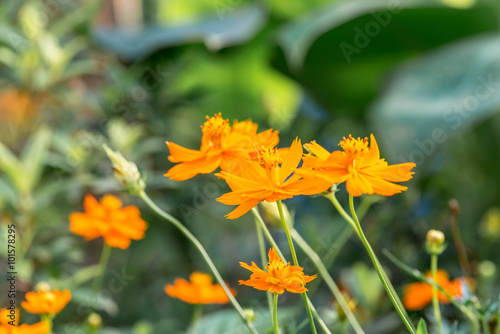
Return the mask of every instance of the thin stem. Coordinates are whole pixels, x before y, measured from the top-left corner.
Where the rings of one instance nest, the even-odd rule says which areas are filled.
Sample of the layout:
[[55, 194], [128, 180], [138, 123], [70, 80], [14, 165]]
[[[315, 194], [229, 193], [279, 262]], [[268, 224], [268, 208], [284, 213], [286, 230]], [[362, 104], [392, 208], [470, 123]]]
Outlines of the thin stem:
[[311, 310], [314, 317], [318, 322], [322, 330], [327, 334], [331, 334], [331, 333], [328, 327], [320, 316], [316, 309], [310, 300], [308, 299]]
[[45, 315], [41, 317], [43, 322], [44, 321], [47, 322], [49, 326], [49, 330], [47, 334], [48, 334], [52, 333], [53, 325], [53, 315]]
[[400, 317], [403, 321], [405, 325], [410, 333], [415, 334], [416, 331], [397, 294], [394, 289], [376, 255], [363, 232], [354, 208], [353, 197], [352, 195], [349, 195], [349, 204], [352, 217], [354, 220], [358, 235], [359, 236], [369, 255], [380, 279], [387, 293]]
[[457, 214], [452, 213], [450, 219], [450, 228], [454, 244], [457, 251], [458, 260], [463, 273], [467, 276], [471, 277], [471, 268], [470, 264], [468, 260], [467, 251], [461, 235], [460, 229], [458, 223], [458, 218]]
[[[299, 266], [295, 250], [288, 225], [285, 220], [282, 205], [281, 200], [279, 200], [275, 203], [277, 203], [278, 208], [282, 224], [285, 231], [291, 252], [293, 261], [295, 266]], [[314, 321], [311, 310], [306, 293], [304, 292], [302, 295], [307, 313], [310, 322], [312, 333], [317, 334]]]
[[203, 309], [202, 304], [194, 304], [193, 307], [193, 312], [191, 322], [191, 326], [190, 326], [192, 334], [193, 333], [197, 333], [198, 331], [197, 329], [199, 320], [201, 319], [203, 313]]
[[[261, 258], [261, 263], [263, 268], [265, 267], [267, 263], [265, 246], [264, 241], [262, 228], [257, 220], [257, 218], [255, 218], [255, 222], [256, 228], [259, 247], [259, 250]], [[268, 291], [266, 292], [270, 313], [272, 316], [273, 310], [273, 305], [272, 294]]]
[[255, 218], [261, 227], [268, 241], [276, 250], [281, 259], [286, 263], [287, 263], [284, 256], [270, 232], [257, 209], [254, 207], [251, 211]]
[[383, 249], [382, 251], [393, 263], [412, 277], [422, 282], [424, 282], [439, 289], [441, 293], [443, 293], [450, 302], [467, 317], [471, 326], [471, 334], [475, 334], [479, 333], [480, 326], [479, 321], [474, 313], [470, 310], [463, 304], [458, 301], [439, 285], [433, 281], [426, 279], [422, 273], [417, 270], [410, 267], [398, 259], [387, 250]]
[[[260, 225], [269, 243], [273, 246], [284, 263], [288, 263], [285, 256], [283, 254], [277, 244], [263, 220], [260, 214], [256, 208], [252, 208], [252, 212], [256, 220]], [[320, 317], [310, 299], [306, 296], [308, 304], [311, 308], [312, 312], [314, 316], [317, 320], [326, 334], [332, 334], [324, 322]], [[309, 318], [304, 321], [309, 322]], [[300, 328], [301, 326], [297, 327]]]
[[335, 191], [332, 191], [329, 195], [324, 197], [329, 199], [342, 217], [350, 224], [356, 234], [359, 236], [359, 232], [357, 227], [353, 219], [351, 218], [340, 204], [337, 199], [335, 195]]
[[343, 295], [316, 252], [312, 249], [302, 237], [296, 230], [292, 228], [291, 233], [292, 237], [298, 245], [308, 256], [312, 260], [318, 271], [333, 294], [352, 326], [355, 332], [359, 334], [364, 332], [351, 310], [346, 301]]
[[99, 270], [93, 282], [92, 287], [92, 295], [94, 299], [92, 303], [91, 308], [95, 308], [97, 303], [99, 290], [101, 286], [104, 277], [105, 271], [111, 252], [111, 247], [105, 242], [104, 242], [102, 251], [97, 270]]
[[287, 222], [285, 221], [281, 200], [276, 201], [278, 208], [282, 224], [285, 231], [290, 249], [291, 252], [294, 265], [297, 266], [299, 265], [298, 262], [295, 250]]
[[[438, 297], [438, 292], [436, 286], [432, 286], [432, 300], [434, 313], [436, 321], [436, 325], [438, 329], [438, 334], [443, 334], [441, 315]], [[437, 267], [438, 259], [438, 255], [436, 254], [432, 254], [431, 257], [431, 269], [432, 279], [436, 282]]]
[[210, 268], [216, 279], [223, 288], [231, 303], [252, 333], [257, 334], [259, 333], [248, 319], [240, 304], [236, 300], [225, 283], [213, 262], [203, 246], [195, 236], [183, 225], [175, 218], [160, 208], [151, 200], [147, 194], [144, 191], [138, 194], [140, 198], [154, 211], [160, 216], [176, 227], [198, 250]]
[[277, 312], [278, 308], [278, 295], [276, 292], [274, 295], [274, 301], [273, 314], [273, 318], [274, 330], [275, 334], [280, 334], [278, 322]]

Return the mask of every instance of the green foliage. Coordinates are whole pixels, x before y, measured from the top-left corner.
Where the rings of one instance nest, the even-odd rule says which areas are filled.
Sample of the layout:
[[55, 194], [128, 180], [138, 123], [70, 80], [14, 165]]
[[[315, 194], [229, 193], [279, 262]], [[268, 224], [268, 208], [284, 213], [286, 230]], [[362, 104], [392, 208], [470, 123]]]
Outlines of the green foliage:
[[418, 324], [417, 330], [417, 334], [428, 334], [427, 327], [427, 326], [424, 319], [420, 319], [419, 323]]

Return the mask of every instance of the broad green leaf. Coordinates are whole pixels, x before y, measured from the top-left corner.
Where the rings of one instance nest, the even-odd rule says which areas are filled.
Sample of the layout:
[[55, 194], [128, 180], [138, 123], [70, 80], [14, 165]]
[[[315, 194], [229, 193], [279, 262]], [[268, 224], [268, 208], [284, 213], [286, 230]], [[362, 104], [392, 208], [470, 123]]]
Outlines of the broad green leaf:
[[31, 191], [38, 182], [40, 178], [45, 165], [45, 159], [50, 145], [51, 137], [51, 130], [46, 127], [42, 126], [38, 130], [33, 136], [25, 149], [24, 149], [21, 157], [22, 161], [24, 176], [29, 190]]
[[384, 147], [389, 147], [394, 162], [413, 161], [419, 166], [427, 161], [451, 139], [470, 129], [473, 125], [489, 117], [500, 110], [500, 37], [496, 34], [485, 34], [459, 41], [404, 64], [395, 71], [385, 91], [373, 105], [370, 115], [377, 133]]
[[170, 27], [164, 26], [146, 26], [141, 31], [133, 32], [114, 29], [99, 28], [94, 33], [94, 38], [106, 48], [117, 53], [120, 57], [132, 60], [144, 57], [162, 48], [172, 47], [199, 42], [203, 42], [208, 49], [216, 51], [226, 47], [241, 44], [252, 38], [263, 25], [266, 13], [258, 6], [247, 6], [233, 11], [222, 19], [215, 14], [211, 17], [182, 25]]
[[419, 324], [418, 322], [417, 333], [415, 334], [428, 334], [427, 327], [426, 323], [425, 323], [424, 319], [420, 319]]
[[[439, 1], [426, 0], [418, 1], [362, 0], [364, 1], [344, 1], [318, 8], [293, 21], [278, 31], [277, 40], [281, 50], [277, 52], [273, 65], [302, 84], [307, 92], [326, 109], [362, 118], [367, 107], [379, 93], [381, 83], [391, 69], [403, 61], [422, 53], [462, 38], [484, 32], [497, 30], [498, 25], [492, 4], [480, 1], [478, 5], [466, 10], [448, 6]], [[442, 23], [446, 21], [446, 29], [439, 29]], [[425, 24], [421, 23], [425, 16]]]

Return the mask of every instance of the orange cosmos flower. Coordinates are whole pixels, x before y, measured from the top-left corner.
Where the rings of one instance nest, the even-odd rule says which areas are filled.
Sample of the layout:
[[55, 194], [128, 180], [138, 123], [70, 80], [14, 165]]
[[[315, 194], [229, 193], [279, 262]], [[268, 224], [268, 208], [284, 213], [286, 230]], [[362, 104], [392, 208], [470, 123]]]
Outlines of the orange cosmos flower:
[[[208, 274], [197, 272], [193, 272], [190, 276], [190, 281], [180, 278], [176, 279], [173, 285], [167, 284], [164, 289], [167, 294], [172, 297], [177, 298], [187, 303], [196, 304], [222, 304], [229, 303], [229, 299], [224, 290], [220, 284], [212, 284], [212, 277]], [[236, 293], [234, 289], [229, 289], [234, 296]]]
[[0, 325], [0, 334], [46, 334], [49, 332], [50, 326], [48, 322], [43, 321], [32, 325], [24, 324], [17, 326], [13, 326], [8, 324], [4, 324]]
[[[0, 310], [0, 334], [47, 334], [50, 328], [49, 323], [44, 321], [31, 325], [23, 324], [18, 326], [19, 318], [19, 311], [16, 309], [12, 311], [6, 308]], [[15, 319], [13, 319], [15, 313]]]
[[[424, 282], [415, 282], [417, 283], [412, 283], [406, 286], [404, 290], [404, 295], [402, 301], [406, 309], [413, 311], [422, 309], [432, 302], [432, 285]], [[447, 272], [443, 270], [437, 270], [436, 275], [436, 283], [444, 289], [448, 294], [454, 298], [458, 298], [462, 297], [464, 293], [463, 288], [463, 284], [467, 284], [470, 288], [471, 284], [470, 279], [464, 278], [458, 278], [451, 281], [449, 280], [449, 276]], [[449, 299], [438, 289], [438, 298], [440, 303], [450, 303]], [[429, 270], [425, 275], [427, 278], [432, 279], [432, 275]]]
[[169, 160], [174, 163], [179, 163], [170, 169], [165, 175], [171, 179], [179, 181], [190, 179], [198, 174], [207, 174], [213, 172], [219, 167], [223, 170], [235, 173], [239, 171], [237, 160], [241, 159], [246, 160], [251, 158], [252, 153], [256, 151], [256, 148], [270, 148], [276, 146], [279, 141], [278, 132], [271, 129], [257, 134], [258, 125], [249, 120], [242, 122], [234, 121], [232, 128], [229, 124], [229, 121], [223, 119], [220, 113], [210, 117], [206, 117], [207, 120], [202, 127], [202, 137], [200, 150], [194, 150], [186, 148], [171, 142], [167, 142], [170, 153]]
[[329, 182], [319, 178], [308, 178], [307, 180], [296, 174], [294, 172], [301, 160], [303, 152], [300, 140], [297, 138], [292, 144], [285, 156], [282, 157], [279, 149], [265, 149], [260, 152], [257, 157], [258, 161], [240, 161], [240, 175], [235, 175], [228, 172], [223, 172], [215, 174], [226, 181], [232, 191], [223, 195], [216, 200], [222, 203], [229, 205], [240, 205], [225, 217], [229, 219], [234, 219], [239, 217], [246, 213], [262, 201], [273, 202], [284, 199], [287, 199], [297, 195], [312, 195], [320, 193], [327, 190], [331, 185]]
[[282, 294], [286, 290], [293, 293], [302, 293], [308, 291], [305, 287], [306, 283], [310, 282], [316, 278], [316, 275], [312, 276], [304, 275], [302, 266], [291, 266], [289, 263], [285, 264], [279, 256], [273, 246], [268, 253], [269, 261], [266, 267], [267, 272], [261, 269], [253, 262], [251, 266], [242, 262], [239, 264], [244, 268], [253, 272], [248, 281], [239, 280], [239, 285], [246, 285], [262, 291], [268, 291], [272, 293]]
[[347, 191], [353, 196], [359, 196], [364, 193], [369, 194], [377, 194], [386, 196], [390, 196], [403, 191], [408, 188], [391, 182], [401, 182], [410, 180], [414, 173], [410, 170], [416, 166], [414, 163], [405, 163], [393, 165], [389, 165], [385, 160], [380, 158], [380, 152], [376, 140], [372, 134], [370, 137], [370, 148], [368, 145], [368, 138], [364, 139], [345, 138], [339, 144], [344, 150], [330, 153], [314, 141], [304, 146], [312, 153], [303, 158], [305, 164], [308, 168], [301, 168], [296, 172], [304, 177], [320, 177], [330, 182], [330, 184], [346, 182]]
[[99, 203], [92, 195], [86, 195], [84, 202], [84, 213], [74, 213], [69, 216], [70, 225], [70, 229], [73, 233], [83, 236], [86, 240], [90, 240], [102, 236], [105, 242], [110, 246], [125, 249], [130, 245], [131, 239], [138, 240], [143, 238], [148, 225], [140, 217], [140, 213], [137, 207], [133, 206], [122, 207], [121, 201], [117, 197], [110, 195], [104, 196]]
[[54, 315], [58, 313], [68, 304], [71, 299], [71, 294], [69, 290], [65, 290], [61, 291], [57, 290], [50, 291], [26, 292], [25, 297], [26, 301], [22, 302], [21, 305], [27, 312], [35, 314], [44, 315]]

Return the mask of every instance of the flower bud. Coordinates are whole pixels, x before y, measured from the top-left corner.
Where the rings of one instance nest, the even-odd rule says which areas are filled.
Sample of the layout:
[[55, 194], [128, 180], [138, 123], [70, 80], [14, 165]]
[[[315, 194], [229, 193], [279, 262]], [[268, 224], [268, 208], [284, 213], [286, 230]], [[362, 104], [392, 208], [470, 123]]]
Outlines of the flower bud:
[[252, 323], [254, 322], [256, 318], [256, 314], [254, 310], [250, 308], [245, 308], [247, 309], [243, 309], [243, 311], [245, 314], [249, 322]]
[[115, 174], [116, 179], [122, 183], [124, 187], [132, 193], [137, 194], [141, 192], [145, 189], [145, 183], [142, 179], [139, 171], [135, 163], [128, 161], [124, 158], [120, 152], [116, 152], [111, 150], [107, 145], [103, 144], [103, 147], [112, 163]]
[[[281, 219], [278, 207], [276, 202], [261, 201], [260, 206], [264, 219], [276, 227], [282, 227]], [[293, 218], [290, 213], [286, 205], [283, 202], [282, 205], [284, 218], [289, 227], [293, 227]]]
[[40, 282], [36, 284], [34, 290], [38, 292], [39, 291], [43, 291], [47, 292], [52, 290], [52, 289], [49, 283], [45, 281], [40, 281]]
[[100, 315], [96, 313], [92, 313], [88, 316], [87, 321], [89, 325], [92, 329], [97, 329], [101, 327], [102, 325], [102, 319]]
[[442, 253], [446, 247], [444, 233], [438, 230], [430, 229], [432, 230], [429, 230], [426, 236], [426, 242], [425, 246], [428, 253], [432, 255], [438, 255]]
[[448, 205], [450, 209], [452, 215], [454, 216], [458, 216], [460, 212], [460, 207], [458, 201], [455, 199], [451, 199], [450, 201], [449, 199]]

